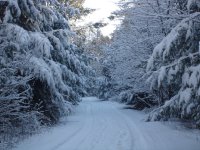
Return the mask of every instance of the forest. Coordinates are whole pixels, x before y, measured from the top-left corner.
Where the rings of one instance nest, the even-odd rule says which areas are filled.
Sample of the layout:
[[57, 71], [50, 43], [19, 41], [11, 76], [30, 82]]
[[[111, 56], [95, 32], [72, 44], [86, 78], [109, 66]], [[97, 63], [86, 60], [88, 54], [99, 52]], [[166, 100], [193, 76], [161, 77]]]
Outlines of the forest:
[[[93, 110], [94, 115], [101, 105], [104, 113], [108, 111], [104, 101], [116, 108], [122, 105], [127, 108], [145, 114], [143, 123], [154, 122], [180, 122], [189, 129], [197, 131], [199, 140], [195, 141], [200, 145], [200, 21], [200, 0], [117, 0], [119, 9], [115, 11], [107, 18], [107, 22], [102, 21], [80, 25], [88, 15], [92, 14], [96, 10], [84, 7], [85, 0], [0, 0], [0, 150], [9, 150], [16, 146], [19, 142], [36, 135], [44, 130], [50, 130], [61, 123], [63, 119], [74, 115], [78, 109], [83, 107]], [[109, 23], [117, 20], [121, 22], [109, 36], [101, 32]], [[97, 97], [103, 103], [98, 106], [88, 102], [93, 100], [82, 97]], [[75, 150], [99, 150], [105, 148], [87, 148], [83, 146]], [[64, 150], [60, 148], [44, 148], [40, 150]], [[130, 150], [125, 145], [119, 150]], [[111, 110], [113, 114], [118, 115], [118, 111]], [[194, 145], [190, 150], [199, 150]], [[125, 118], [130, 115], [125, 114], [120, 116]], [[119, 147], [114, 147], [107, 150], [115, 150]], [[135, 149], [143, 150], [142, 146]], [[96, 117], [103, 118], [96, 113]], [[172, 148], [167, 150], [176, 150]]]

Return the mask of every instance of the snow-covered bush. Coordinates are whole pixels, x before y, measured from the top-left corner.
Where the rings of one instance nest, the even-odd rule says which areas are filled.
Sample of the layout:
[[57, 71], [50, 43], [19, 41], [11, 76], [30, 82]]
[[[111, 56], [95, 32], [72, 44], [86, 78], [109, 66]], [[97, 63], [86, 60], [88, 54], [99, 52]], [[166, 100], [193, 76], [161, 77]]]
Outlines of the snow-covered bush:
[[[92, 73], [92, 69], [86, 65], [82, 55], [79, 51], [79, 48], [73, 42], [73, 37], [75, 35], [70, 28], [66, 12], [73, 11], [73, 10], [67, 3], [55, 0], [8, 0], [10, 1], [0, 0], [0, 17], [1, 21], [0, 28], [0, 106], [0, 126], [14, 127], [19, 128], [26, 124], [38, 127], [43, 124], [55, 123], [64, 115], [70, 113], [73, 104], [77, 104], [80, 100], [80, 96], [86, 95], [85, 85], [86, 81]], [[31, 121], [27, 118], [32, 118]]]
[[148, 63], [147, 70], [152, 74], [149, 80], [151, 83], [151, 88], [158, 96], [161, 107], [151, 113], [148, 119], [151, 120], [155, 120], [166, 119], [172, 117], [176, 117], [193, 121], [200, 127], [200, 96], [199, 98], [200, 78], [199, 66], [200, 62], [199, 48], [200, 36], [200, 27], [199, 0], [188, 0], [188, 10], [190, 13], [187, 18], [182, 20], [155, 48], [151, 57]]

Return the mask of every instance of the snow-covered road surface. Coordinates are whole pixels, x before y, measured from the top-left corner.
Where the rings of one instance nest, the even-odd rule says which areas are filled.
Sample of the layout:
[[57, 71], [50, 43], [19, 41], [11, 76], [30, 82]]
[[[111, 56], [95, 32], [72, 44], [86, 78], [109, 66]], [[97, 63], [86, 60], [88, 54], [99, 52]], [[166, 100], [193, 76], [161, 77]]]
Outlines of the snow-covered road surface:
[[200, 136], [199, 131], [191, 130], [187, 130], [182, 128], [178, 128], [174, 126], [165, 125], [159, 122], [145, 122], [141, 119], [145, 116], [143, 113], [131, 110], [123, 109], [124, 105], [113, 102], [105, 101], [102, 102], [95, 98], [84, 98], [80, 105], [76, 108], [75, 113], [67, 118], [61, 126], [55, 127], [49, 132], [45, 132], [39, 135], [36, 135], [26, 140], [17, 146], [14, 150], [200, 150]]

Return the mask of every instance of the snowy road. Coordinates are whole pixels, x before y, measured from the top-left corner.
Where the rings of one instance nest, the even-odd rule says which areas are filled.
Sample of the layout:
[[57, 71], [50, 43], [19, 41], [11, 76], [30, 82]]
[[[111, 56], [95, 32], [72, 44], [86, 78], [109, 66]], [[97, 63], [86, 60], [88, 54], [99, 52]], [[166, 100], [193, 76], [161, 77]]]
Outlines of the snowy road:
[[184, 130], [180, 128], [176, 128], [173, 126], [166, 126], [161, 123], [157, 122], [145, 123], [147, 122], [141, 121], [145, 114], [135, 111], [131, 110], [123, 109], [123, 105], [117, 103], [111, 102], [106, 101], [102, 102], [94, 98], [86, 98], [81, 103], [76, 109], [75, 113], [71, 116], [67, 118], [62, 125], [56, 127], [49, 132], [34, 136], [26, 140], [19, 145], [15, 150], [200, 150], [200, 135], [198, 131], [190, 130]]

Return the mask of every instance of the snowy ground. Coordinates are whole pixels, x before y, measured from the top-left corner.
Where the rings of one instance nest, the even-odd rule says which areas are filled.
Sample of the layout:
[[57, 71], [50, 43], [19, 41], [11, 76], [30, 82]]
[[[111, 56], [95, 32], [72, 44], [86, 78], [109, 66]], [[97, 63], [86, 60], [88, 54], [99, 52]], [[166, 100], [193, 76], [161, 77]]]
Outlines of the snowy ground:
[[113, 102], [105, 101], [102, 102], [95, 98], [85, 98], [76, 109], [75, 113], [64, 121], [63, 120], [63, 124], [51, 130], [51, 132], [46, 132], [40, 135], [33, 136], [33, 137], [26, 140], [19, 145], [13, 150], [200, 150], [200, 132], [198, 131], [180, 128], [170, 125], [171, 126], [158, 122], [145, 122], [141, 119], [145, 116], [143, 113], [131, 110], [123, 109], [124, 105]]

